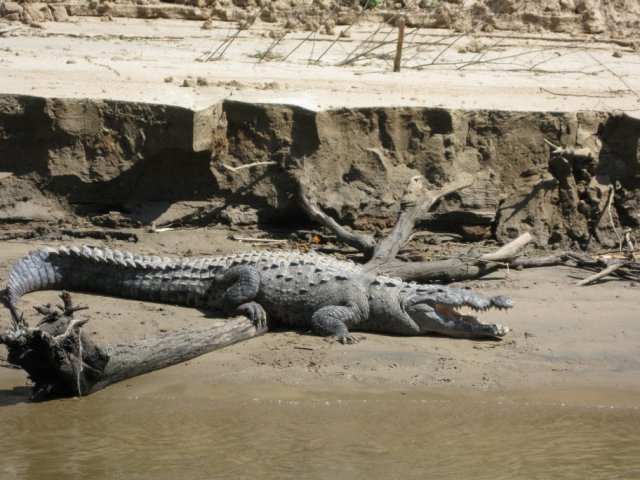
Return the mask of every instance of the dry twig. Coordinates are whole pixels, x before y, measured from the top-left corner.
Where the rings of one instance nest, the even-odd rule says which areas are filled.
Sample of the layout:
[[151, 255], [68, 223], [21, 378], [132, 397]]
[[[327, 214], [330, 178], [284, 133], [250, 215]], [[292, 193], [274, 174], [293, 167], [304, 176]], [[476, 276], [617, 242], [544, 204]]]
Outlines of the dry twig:
[[617, 262], [611, 264], [604, 269], [597, 273], [591, 276], [576, 283], [577, 286], [582, 286], [586, 285], [591, 284], [604, 277], [613, 273], [625, 265], [625, 262]]
[[240, 170], [245, 169], [256, 167], [256, 166], [275, 165], [278, 163], [274, 161], [257, 161], [259, 162], [255, 162], [248, 164], [242, 165], [235, 167], [226, 164], [222, 164], [223, 167], [232, 172], [236, 172]]

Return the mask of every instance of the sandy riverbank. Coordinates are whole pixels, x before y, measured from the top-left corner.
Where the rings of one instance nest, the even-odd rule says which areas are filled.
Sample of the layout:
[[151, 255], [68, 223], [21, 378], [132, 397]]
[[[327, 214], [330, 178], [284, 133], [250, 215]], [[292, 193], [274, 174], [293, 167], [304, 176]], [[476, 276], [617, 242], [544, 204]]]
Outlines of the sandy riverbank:
[[[248, 398], [259, 393], [261, 398], [331, 398], [364, 395], [402, 395], [419, 396], [426, 392], [457, 393], [471, 395], [492, 392], [512, 398], [528, 398], [582, 404], [636, 405], [640, 386], [640, 325], [637, 321], [637, 301], [640, 285], [624, 281], [606, 281], [594, 286], [578, 287], [574, 284], [587, 273], [564, 267], [497, 272], [486, 279], [465, 283], [479, 292], [509, 294], [517, 305], [509, 313], [489, 313], [482, 319], [509, 325], [513, 330], [501, 341], [472, 341], [435, 337], [396, 337], [364, 333], [360, 342], [354, 345], [331, 344], [307, 332], [278, 331], [201, 357], [190, 362], [125, 382], [136, 392], [183, 391], [221, 398]], [[90, 310], [83, 313], [91, 319], [88, 328], [97, 340], [110, 343], [158, 335], [162, 332], [200, 325], [212, 321], [198, 310], [92, 295], [75, 294], [75, 299], [89, 304]], [[108, 242], [109, 246], [143, 252], [209, 254], [213, 245], [224, 250], [249, 247], [228, 241], [224, 229], [141, 234], [139, 243]], [[0, 368], [0, 382], [5, 402], [16, 395], [26, 398], [25, 375], [20, 371]], [[3, 242], [0, 260], [0, 278], [6, 278], [10, 263], [40, 243]], [[56, 292], [40, 292], [23, 297], [21, 308], [35, 320], [29, 306], [57, 301]], [[8, 315], [2, 315], [2, 328], [8, 327]]]

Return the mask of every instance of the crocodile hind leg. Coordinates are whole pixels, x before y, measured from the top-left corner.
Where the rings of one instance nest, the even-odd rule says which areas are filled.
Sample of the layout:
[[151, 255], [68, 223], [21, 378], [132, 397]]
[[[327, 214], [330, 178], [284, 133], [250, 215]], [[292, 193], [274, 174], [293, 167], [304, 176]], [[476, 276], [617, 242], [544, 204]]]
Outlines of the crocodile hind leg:
[[255, 268], [248, 265], [240, 265], [231, 268], [224, 273], [216, 277], [215, 282], [224, 285], [230, 284], [223, 294], [221, 302], [222, 307], [225, 312], [241, 314], [248, 316], [254, 325], [260, 329], [266, 326], [267, 315], [264, 309], [261, 305], [254, 301], [258, 293], [260, 285], [260, 272]]
[[355, 339], [349, 332], [347, 326], [357, 323], [359, 316], [358, 310], [354, 307], [344, 306], [335, 306], [331, 305], [318, 309], [312, 316], [311, 322], [313, 330], [317, 333], [324, 336], [333, 341], [338, 341], [344, 344], [350, 344], [355, 343]]

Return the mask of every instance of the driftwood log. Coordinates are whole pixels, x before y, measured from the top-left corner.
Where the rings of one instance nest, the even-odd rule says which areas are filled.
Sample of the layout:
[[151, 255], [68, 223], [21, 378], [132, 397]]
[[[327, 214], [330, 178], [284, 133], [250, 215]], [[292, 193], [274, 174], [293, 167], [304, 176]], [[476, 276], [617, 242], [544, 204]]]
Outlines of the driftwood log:
[[65, 304], [57, 309], [45, 306], [35, 308], [44, 316], [36, 328], [29, 327], [24, 320], [12, 311], [13, 329], [0, 334], [0, 343], [6, 345], [8, 352], [8, 362], [25, 370], [34, 384], [31, 399], [37, 401], [56, 397], [75, 396], [85, 396], [120, 381], [183, 362], [204, 354], [265, 333], [268, 328], [258, 329], [246, 317], [236, 317], [203, 328], [173, 332], [154, 338], [113, 345], [95, 343], [82, 329], [87, 320], [74, 319], [74, 312], [88, 308], [84, 306], [73, 306], [70, 295], [64, 291], [61, 297]]
[[533, 239], [529, 233], [525, 233], [493, 252], [481, 255], [471, 253], [445, 259], [426, 262], [406, 262], [397, 258], [398, 252], [409, 240], [417, 223], [429, 219], [432, 211], [445, 196], [473, 185], [470, 175], [463, 174], [454, 182], [433, 193], [424, 188], [421, 177], [415, 177], [409, 182], [401, 202], [401, 210], [396, 224], [387, 236], [375, 241], [371, 236], [350, 231], [325, 213], [316, 205], [309, 187], [310, 181], [302, 174], [293, 174], [299, 185], [299, 203], [310, 218], [322, 225], [334, 234], [338, 240], [354, 248], [363, 254], [366, 261], [365, 268], [374, 273], [387, 275], [407, 281], [448, 283], [478, 278], [500, 268], [531, 268], [547, 266], [565, 265], [596, 272], [577, 285], [589, 285], [607, 276], [614, 276], [627, 280], [640, 281], [640, 265], [635, 254], [635, 247], [628, 234], [615, 255], [601, 255], [591, 256], [582, 252], [562, 251], [546, 256], [525, 257], [521, 253], [522, 249]]
[[405, 262], [397, 259], [398, 253], [410, 238], [418, 222], [428, 219], [433, 209], [441, 199], [450, 194], [472, 185], [471, 175], [462, 175], [457, 181], [433, 193], [426, 192], [420, 177], [415, 177], [409, 182], [401, 201], [401, 211], [394, 227], [387, 236], [376, 242], [370, 236], [351, 232], [319, 209], [310, 196], [306, 180], [302, 177], [298, 177], [300, 188], [300, 204], [309, 216], [335, 234], [338, 239], [362, 252], [366, 258], [365, 268], [373, 273], [387, 275], [409, 281], [447, 283], [480, 277], [499, 268], [507, 266], [516, 259], [519, 251], [533, 239], [527, 232], [493, 253], [481, 255], [468, 255], [431, 262]]

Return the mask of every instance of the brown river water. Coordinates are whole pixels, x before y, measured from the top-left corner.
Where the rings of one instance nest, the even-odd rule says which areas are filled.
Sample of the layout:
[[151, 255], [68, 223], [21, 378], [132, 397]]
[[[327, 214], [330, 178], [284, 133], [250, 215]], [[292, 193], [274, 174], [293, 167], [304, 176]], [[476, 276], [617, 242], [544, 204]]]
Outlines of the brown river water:
[[248, 385], [244, 394], [233, 393], [232, 398], [175, 391], [136, 394], [136, 385], [121, 384], [83, 399], [67, 399], [38, 404], [24, 403], [25, 387], [0, 388], [0, 449], [0, 478], [55, 478], [202, 479], [222, 478], [399, 479], [427, 478], [526, 479], [640, 478], [640, 400], [627, 395], [622, 403], [591, 402], [587, 396], [573, 404], [547, 400], [533, 401], [526, 394], [510, 398], [490, 392], [427, 392], [405, 396], [358, 390], [280, 400], [288, 396], [284, 386], [264, 394]]

